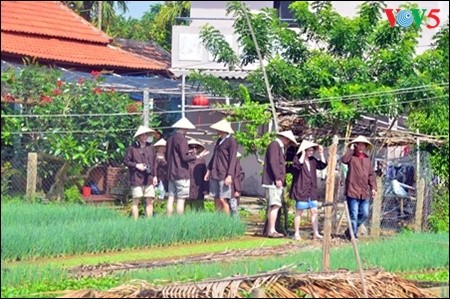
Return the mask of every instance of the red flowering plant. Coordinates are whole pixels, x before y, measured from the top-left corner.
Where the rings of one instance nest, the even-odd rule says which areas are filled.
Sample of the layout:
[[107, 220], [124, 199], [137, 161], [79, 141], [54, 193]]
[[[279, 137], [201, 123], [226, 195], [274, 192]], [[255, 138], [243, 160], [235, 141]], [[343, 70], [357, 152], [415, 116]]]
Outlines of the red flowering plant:
[[[102, 83], [104, 79], [100, 71], [94, 71], [85, 78], [76, 79], [72, 82], [65, 81], [58, 70], [50, 69], [30, 62], [19, 71], [11, 69], [2, 72], [2, 151], [4, 146], [12, 148], [13, 140], [17, 140], [17, 136], [21, 136], [21, 143], [27, 151], [45, 152], [62, 158], [70, 162], [76, 162], [79, 166], [87, 167], [104, 162], [121, 161], [135, 130], [142, 122], [142, 105], [131, 100], [127, 94], [117, 92], [111, 87], [103, 88]], [[20, 104], [22, 109], [17, 110], [17, 105], [11, 105], [11, 103]], [[157, 124], [152, 117], [153, 126]], [[12, 116], [22, 114], [19, 118]], [[128, 108], [133, 105], [132, 111]]]

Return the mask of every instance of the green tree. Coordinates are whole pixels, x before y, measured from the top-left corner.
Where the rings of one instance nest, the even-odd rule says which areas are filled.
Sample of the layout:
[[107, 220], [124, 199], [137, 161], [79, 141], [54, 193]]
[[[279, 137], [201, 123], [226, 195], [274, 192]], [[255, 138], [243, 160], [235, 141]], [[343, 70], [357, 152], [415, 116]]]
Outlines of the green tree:
[[[81, 16], [87, 21], [96, 25], [98, 24], [99, 10], [98, 6], [100, 1], [63, 1], [64, 4]], [[117, 7], [120, 11], [124, 12], [128, 11], [127, 1], [102, 1], [102, 18], [101, 22], [102, 26], [102, 30], [108, 31], [108, 29], [115, 21], [116, 17], [115, 8]]]
[[443, 146], [439, 147], [432, 145], [428, 145], [426, 149], [431, 153], [431, 162], [434, 173], [440, 176], [448, 186], [449, 174], [448, 166], [449, 164], [449, 148], [448, 144], [449, 126], [449, 91], [448, 87], [449, 77], [449, 24], [448, 19], [446, 23], [433, 38], [434, 42], [433, 47], [421, 54], [414, 59], [415, 69], [415, 74], [405, 80], [405, 85], [413, 83], [422, 84], [429, 84], [440, 81], [441, 85], [415, 93], [415, 98], [432, 98], [432, 101], [418, 101], [414, 103], [408, 116], [408, 122], [412, 129], [416, 129], [425, 134], [441, 136], [445, 138], [446, 142]]
[[[10, 158], [30, 151], [48, 154], [66, 161], [59, 171], [63, 178], [69, 168], [78, 170], [79, 174], [83, 173], [90, 167], [103, 163], [113, 164], [121, 162], [133, 133], [142, 121], [140, 117], [142, 110], [141, 103], [132, 101], [127, 94], [117, 92], [112, 88], [102, 87], [102, 73], [98, 71], [93, 71], [90, 78], [85, 78], [72, 82], [62, 80], [59, 71], [34, 64], [30, 64], [17, 71], [13, 69], [9, 69], [2, 72], [2, 91], [6, 93], [5, 99], [9, 102], [22, 105], [23, 109], [17, 110], [10, 103], [2, 102], [2, 159]], [[152, 125], [156, 125], [156, 120], [152, 118]], [[63, 188], [55, 188], [61, 192]]]
[[[211, 26], [205, 26], [200, 34], [204, 44], [217, 60], [234, 69], [257, 61], [254, 45], [244, 16], [248, 14], [257, 38], [257, 42], [267, 63], [266, 67], [271, 90], [276, 101], [280, 104], [286, 103], [298, 106], [301, 110], [300, 115], [307, 118], [309, 124], [316, 127], [331, 126], [334, 133], [342, 133], [343, 128], [350, 127], [365, 113], [377, 116], [396, 117], [417, 107], [417, 102], [428, 103], [434, 100], [434, 96], [449, 94], [443, 87], [448, 80], [448, 67], [438, 68], [441, 62], [447, 67], [448, 63], [439, 58], [434, 59], [434, 54], [416, 58], [415, 48], [422, 29], [412, 26], [406, 30], [399, 27], [390, 27], [388, 21], [382, 19], [382, 9], [386, 6], [384, 1], [365, 1], [359, 8], [358, 14], [352, 18], [341, 16], [332, 7], [329, 1], [302, 2], [297, 0], [290, 7], [299, 31], [296, 33], [279, 20], [273, 9], [265, 9], [255, 14], [249, 14], [249, 9], [237, 1], [227, 3], [227, 13], [234, 17], [234, 30], [238, 37], [239, 45], [242, 49], [239, 58], [231, 49], [221, 34]], [[245, 85], [256, 100], [265, 101], [266, 89], [261, 70], [256, 70], [247, 77]], [[435, 67], [435, 74], [426, 78], [417, 78], [416, 73], [427, 64], [430, 64]], [[441, 48], [439, 56], [448, 57], [448, 32], [446, 41], [445, 36], [436, 42]]]
[[127, 18], [121, 15], [116, 17], [114, 21], [111, 25], [106, 32], [110, 36], [123, 38], [143, 41], [147, 41], [153, 39], [150, 31], [155, 19], [161, 9], [162, 4], [156, 3], [149, 8], [140, 19], [132, 18], [131, 17]]
[[164, 1], [164, 3], [156, 17], [155, 17], [153, 25], [150, 28], [150, 34], [153, 40], [155, 41], [165, 49], [169, 51], [171, 50], [172, 32], [172, 26], [175, 25], [176, 20], [174, 19], [177, 17], [190, 17], [190, 1]]

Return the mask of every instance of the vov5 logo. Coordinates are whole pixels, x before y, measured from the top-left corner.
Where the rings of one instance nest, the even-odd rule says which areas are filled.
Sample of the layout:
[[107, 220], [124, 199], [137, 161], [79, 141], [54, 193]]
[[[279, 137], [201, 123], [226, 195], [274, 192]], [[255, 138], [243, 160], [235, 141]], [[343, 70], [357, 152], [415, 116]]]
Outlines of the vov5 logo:
[[393, 27], [397, 24], [401, 27], [405, 28], [409, 27], [414, 23], [416, 27], [420, 27], [426, 14], [427, 19], [433, 20], [435, 21], [428, 22], [426, 26], [428, 29], [432, 29], [438, 27], [440, 23], [440, 19], [437, 14], [440, 12], [440, 9], [433, 9], [429, 10], [427, 16], [426, 13], [427, 9], [415, 9], [415, 8], [407, 10], [408, 9], [396, 9], [394, 14], [394, 9], [388, 8], [390, 9], [384, 9], [386, 15], [391, 27]]

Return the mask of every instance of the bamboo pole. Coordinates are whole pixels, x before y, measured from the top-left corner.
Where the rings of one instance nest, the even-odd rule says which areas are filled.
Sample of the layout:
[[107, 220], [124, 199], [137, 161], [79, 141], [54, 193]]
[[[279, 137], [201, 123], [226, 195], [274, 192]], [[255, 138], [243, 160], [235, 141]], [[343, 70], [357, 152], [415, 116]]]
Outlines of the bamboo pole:
[[268, 79], [266, 71], [260, 49], [258, 45], [256, 37], [249, 17], [245, 6], [243, 2], [239, 2], [241, 3], [242, 12], [243, 11], [247, 21], [255, 47], [259, 60], [261, 69], [262, 69], [264, 81], [265, 83], [266, 89], [270, 103], [274, 126], [275, 128], [275, 132], [279, 131], [278, 127], [277, 118], [274, 101], [271, 91], [271, 88]]
[[346, 213], [348, 225], [348, 227], [351, 237], [351, 241], [353, 248], [358, 268], [358, 271], [361, 279], [361, 283], [362, 289], [364, 296], [364, 298], [368, 298], [366, 285], [364, 275], [358, 250], [356, 238], [354, 236], [353, 228], [351, 222], [347, 201], [344, 201], [344, 205]]

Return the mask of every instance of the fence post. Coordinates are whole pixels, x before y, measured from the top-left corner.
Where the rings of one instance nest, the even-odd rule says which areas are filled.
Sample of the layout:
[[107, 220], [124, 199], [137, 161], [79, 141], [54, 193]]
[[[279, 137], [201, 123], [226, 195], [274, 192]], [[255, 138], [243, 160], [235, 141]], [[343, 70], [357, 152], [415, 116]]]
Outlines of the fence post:
[[331, 214], [332, 204], [334, 200], [335, 176], [336, 161], [337, 159], [336, 155], [337, 151], [338, 137], [334, 136], [333, 140], [333, 144], [330, 146], [328, 154], [327, 173], [326, 183], [325, 208], [324, 234], [323, 247], [322, 271], [330, 271], [330, 256], [331, 234], [332, 227]]
[[421, 231], [422, 226], [423, 208], [424, 199], [425, 187], [425, 182], [424, 178], [420, 178], [417, 185], [417, 197], [415, 215], [415, 230], [417, 231]]
[[36, 192], [37, 171], [37, 153], [28, 153], [27, 172], [27, 180], [26, 195], [29, 197], [33, 197]]
[[376, 237], [379, 237], [380, 233], [381, 215], [382, 208], [383, 194], [383, 182], [381, 177], [376, 177], [378, 189], [377, 191], [377, 195], [374, 199], [372, 211], [372, 216], [370, 234]]

